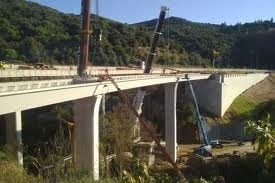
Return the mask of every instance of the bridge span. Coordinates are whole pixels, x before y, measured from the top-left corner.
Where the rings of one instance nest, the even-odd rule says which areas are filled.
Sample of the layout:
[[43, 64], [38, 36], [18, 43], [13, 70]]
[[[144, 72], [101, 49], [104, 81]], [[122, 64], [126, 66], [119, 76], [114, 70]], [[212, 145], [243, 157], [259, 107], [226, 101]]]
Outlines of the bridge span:
[[[0, 82], [0, 115], [5, 115], [6, 125], [7, 143], [15, 147], [19, 163], [23, 165], [22, 140], [22, 125], [21, 112], [27, 110], [48, 105], [72, 101], [73, 107], [74, 120], [76, 124], [75, 133], [75, 152], [74, 152], [76, 167], [88, 169], [95, 179], [99, 179], [99, 136], [98, 132], [99, 126], [99, 109], [102, 97], [106, 93], [116, 92], [117, 90], [109, 80], [100, 80], [98, 76], [92, 75], [87, 81], [79, 83], [76, 78], [70, 77], [66, 79], [41, 80], [29, 81], [7, 82]], [[189, 78], [194, 84], [200, 106], [220, 117], [237, 96], [250, 87], [264, 79], [269, 75], [263, 72], [250, 73], [240, 72], [243, 74], [214, 74], [206, 73], [202, 74], [198, 70], [197, 73], [188, 73]], [[121, 90], [125, 90], [156, 85], [164, 85], [165, 89], [165, 139], [168, 152], [175, 162], [177, 158], [176, 153], [177, 122], [176, 117], [177, 89], [178, 83], [186, 81], [184, 73], [176, 74], [172, 71], [167, 75], [159, 74], [151, 74], [143, 75], [135, 73], [130, 75], [118, 75], [115, 70], [112, 75]], [[9, 77], [19, 77], [46, 76], [36, 71], [36, 74], [16, 75], [11, 74]], [[2, 74], [2, 78], [6, 78], [1, 70]]]

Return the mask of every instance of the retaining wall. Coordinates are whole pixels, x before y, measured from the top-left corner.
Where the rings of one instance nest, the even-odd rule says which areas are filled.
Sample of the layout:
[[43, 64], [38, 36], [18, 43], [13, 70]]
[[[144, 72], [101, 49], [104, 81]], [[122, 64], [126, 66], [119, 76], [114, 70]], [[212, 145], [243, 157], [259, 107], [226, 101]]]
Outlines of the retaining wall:
[[211, 76], [208, 80], [194, 81], [193, 86], [196, 93], [197, 99], [200, 107], [204, 110], [217, 116], [222, 117], [226, 111], [230, 106], [235, 99], [237, 97], [246, 90], [261, 81], [266, 78], [270, 74], [264, 73], [254, 73], [252, 74], [215, 74]]

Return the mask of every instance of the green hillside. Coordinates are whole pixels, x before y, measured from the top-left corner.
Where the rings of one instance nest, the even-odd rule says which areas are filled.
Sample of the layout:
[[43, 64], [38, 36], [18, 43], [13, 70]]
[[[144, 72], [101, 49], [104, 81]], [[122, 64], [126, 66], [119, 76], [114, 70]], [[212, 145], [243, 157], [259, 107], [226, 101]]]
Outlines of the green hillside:
[[[253, 23], [231, 25], [227, 25], [224, 23], [220, 25], [200, 23], [191, 22], [181, 18], [171, 17], [169, 21], [170, 23], [170, 36], [174, 44], [173, 43], [172, 49], [182, 49], [181, 52], [187, 52], [189, 55], [189, 64], [197, 65], [202, 63], [197, 63], [198, 59], [193, 62], [191, 55], [195, 55], [204, 59], [213, 60], [213, 50], [217, 51], [221, 54], [217, 60], [218, 66], [227, 67], [236, 67], [259, 68], [275, 68], [275, 47], [271, 45], [275, 42], [275, 24], [272, 19], [269, 21], [256, 21]], [[136, 24], [140, 26], [142, 25], [150, 28], [151, 29], [155, 26], [156, 20], [149, 21]]]
[[[217, 25], [191, 22], [181, 18], [171, 17], [166, 22], [163, 28], [163, 35], [159, 43], [156, 62], [159, 64], [174, 64], [186, 66], [193, 65], [206, 67], [210, 67], [214, 57], [213, 52], [219, 53], [217, 59], [216, 66], [221, 67], [275, 68], [275, 48], [273, 44], [275, 41], [275, 25], [272, 20], [229, 26], [225, 24]], [[76, 64], [79, 56], [80, 26], [80, 16], [62, 13], [50, 8], [34, 3], [23, 0], [0, 0], [0, 59], [9, 62], [18, 62], [33, 63], [40, 62], [64, 64]], [[96, 18], [92, 15], [92, 31], [97, 27], [101, 27], [103, 35], [101, 44], [95, 48], [95, 39], [93, 34], [91, 35], [90, 48], [90, 58], [91, 64], [100, 65], [128, 65], [138, 60], [145, 60], [151, 37], [157, 20], [156, 19], [131, 25], [124, 24], [104, 18]], [[169, 41], [171, 51], [167, 52], [168, 37], [166, 33], [169, 21], [170, 32]]]
[[[11, 61], [18, 60], [29, 63], [44, 62], [66, 64], [74, 64], [77, 62], [79, 53], [80, 29], [80, 16], [68, 14], [64, 14], [52, 9], [34, 3], [21, 0], [0, 0], [0, 59], [7, 61]], [[135, 36], [134, 28], [117, 22], [101, 18], [98, 23], [101, 27], [103, 31], [103, 39], [101, 45], [100, 57], [104, 62], [93, 63], [95, 64], [122, 65], [128, 64], [130, 57], [134, 54], [133, 50], [136, 50], [137, 46], [146, 46], [150, 39], [150, 33], [146, 32], [148, 34], [139, 34], [137, 30], [137, 39]], [[92, 34], [91, 39], [91, 47], [90, 58], [97, 56], [93, 54], [94, 46], [94, 39]], [[91, 20], [94, 21], [94, 15]]]

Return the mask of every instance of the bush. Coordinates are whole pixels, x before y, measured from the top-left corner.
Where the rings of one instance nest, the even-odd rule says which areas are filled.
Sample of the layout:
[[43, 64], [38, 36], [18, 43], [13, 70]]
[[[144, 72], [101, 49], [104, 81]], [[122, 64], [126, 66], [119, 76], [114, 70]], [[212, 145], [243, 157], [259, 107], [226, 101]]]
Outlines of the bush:
[[258, 153], [263, 160], [264, 163], [266, 167], [269, 167], [271, 162], [274, 157], [275, 159], [275, 128], [272, 127], [270, 120], [270, 116], [268, 113], [266, 120], [259, 120], [256, 122], [250, 121], [246, 122], [245, 130], [248, 134], [253, 135], [254, 135], [256, 139], [252, 142], [255, 144], [256, 142], [258, 145]]
[[0, 182], [15, 183], [28, 183], [33, 182], [31, 183], [39, 182], [39, 179], [27, 174], [27, 173], [23, 168], [23, 167], [18, 164], [18, 162], [6, 153], [2, 151], [0, 151]]

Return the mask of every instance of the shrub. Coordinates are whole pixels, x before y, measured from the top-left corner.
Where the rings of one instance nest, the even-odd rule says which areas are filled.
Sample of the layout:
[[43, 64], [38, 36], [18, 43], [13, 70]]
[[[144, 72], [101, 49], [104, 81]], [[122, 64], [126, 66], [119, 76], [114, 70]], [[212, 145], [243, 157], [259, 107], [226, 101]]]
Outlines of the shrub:
[[275, 130], [272, 126], [271, 122], [270, 121], [270, 116], [268, 113], [266, 120], [258, 120], [257, 122], [251, 121], [247, 121], [246, 123], [245, 130], [248, 134], [253, 135], [254, 135], [256, 139], [253, 142], [253, 144], [257, 143], [258, 145], [258, 153], [262, 158], [264, 163], [266, 167], [269, 167], [271, 161], [275, 156]]
[[19, 165], [17, 161], [10, 156], [6, 152], [0, 151], [0, 182], [17, 183], [26, 183], [33, 182], [31, 183], [39, 182], [39, 179], [27, 174], [27, 173], [22, 166]]

